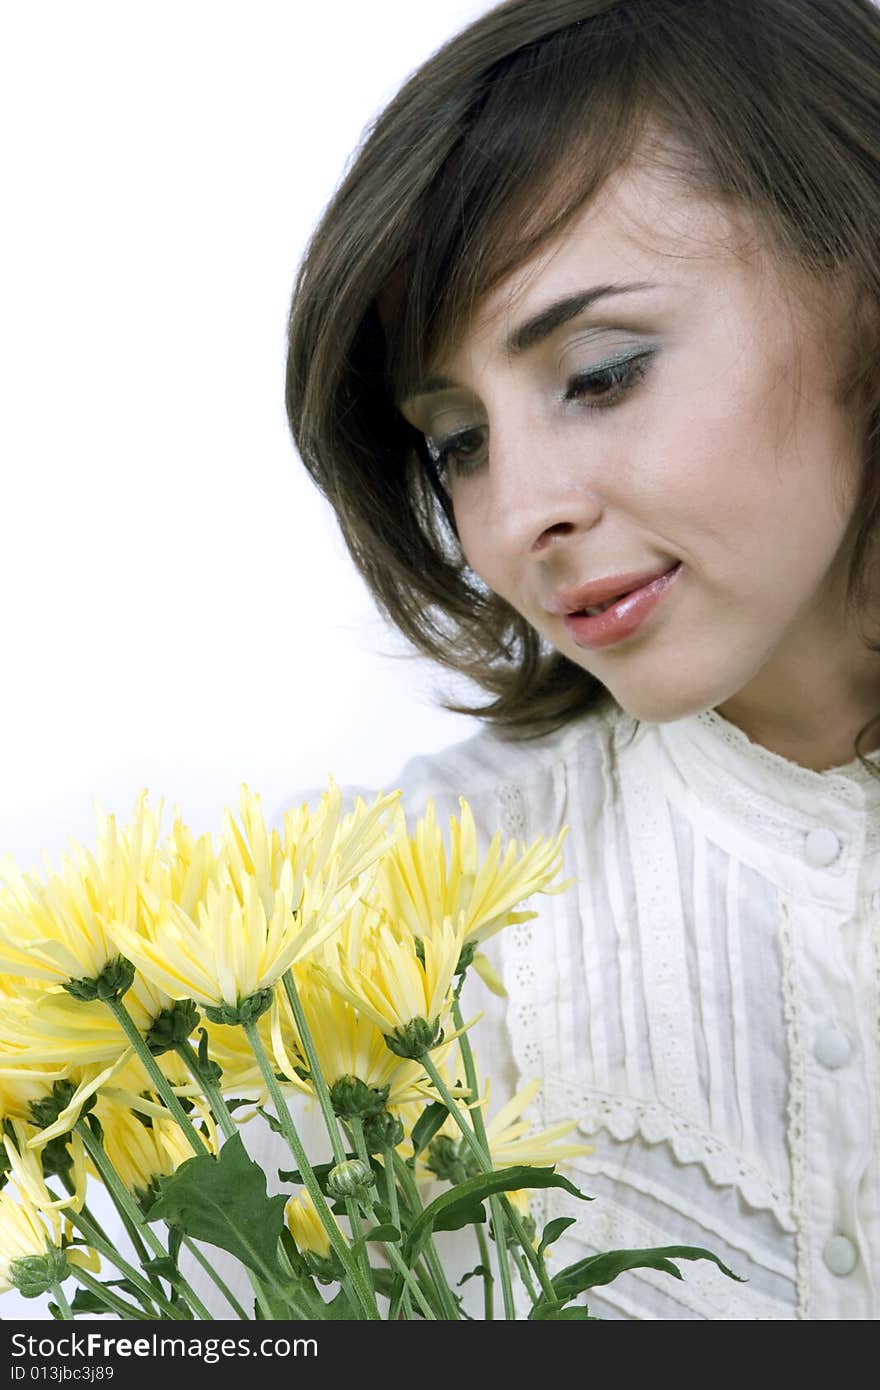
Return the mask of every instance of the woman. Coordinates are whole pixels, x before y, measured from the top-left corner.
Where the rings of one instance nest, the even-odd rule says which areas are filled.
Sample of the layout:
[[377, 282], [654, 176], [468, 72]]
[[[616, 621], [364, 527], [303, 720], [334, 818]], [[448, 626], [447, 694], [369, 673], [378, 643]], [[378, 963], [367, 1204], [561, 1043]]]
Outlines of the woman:
[[[576, 1164], [576, 1181], [597, 1200], [560, 1244], [566, 1261], [604, 1247], [688, 1244], [710, 1248], [748, 1282], [735, 1286], [713, 1267], [689, 1266], [682, 1282], [649, 1270], [621, 1277], [591, 1300], [591, 1312], [609, 1318], [875, 1318], [880, 1312], [880, 1164], [878, 1160], [880, 793], [871, 724], [880, 709], [872, 569], [880, 480], [877, 415], [880, 308], [880, 14], [868, 0], [513, 0], [492, 10], [423, 64], [374, 124], [314, 234], [292, 299], [287, 404], [299, 456], [335, 510], [351, 553], [383, 612], [421, 651], [478, 686], [483, 700], [446, 702], [485, 721], [485, 732], [392, 778], [415, 815], [431, 798], [442, 816], [466, 796], [486, 837], [498, 827], [525, 839], [570, 825], [566, 868], [578, 883], [500, 945], [496, 963], [509, 994], [483, 1023], [484, 1067], [500, 1090], [542, 1077], [542, 1124], [574, 1114], [595, 1152]], [[556, 1196], [546, 1214], [570, 1214]]]

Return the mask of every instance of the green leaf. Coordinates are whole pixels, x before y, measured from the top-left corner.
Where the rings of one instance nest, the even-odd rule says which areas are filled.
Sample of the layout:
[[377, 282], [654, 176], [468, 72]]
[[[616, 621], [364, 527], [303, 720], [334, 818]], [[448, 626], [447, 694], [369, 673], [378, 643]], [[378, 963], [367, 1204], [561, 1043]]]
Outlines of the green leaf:
[[586, 1306], [564, 1306], [560, 1303], [539, 1303], [529, 1312], [529, 1320], [599, 1320], [590, 1315]]
[[272, 1132], [280, 1135], [284, 1134], [279, 1120], [262, 1106], [256, 1106], [255, 1109], [265, 1121]]
[[[469, 1198], [462, 1195], [444, 1210], [439, 1212], [432, 1227], [436, 1231], [452, 1231], [461, 1229], [468, 1225], [478, 1225], [486, 1222], [486, 1213], [481, 1199], [474, 1197]], [[418, 1222], [413, 1225], [413, 1231]]]
[[358, 1320], [361, 1316], [360, 1310], [354, 1307], [344, 1290], [340, 1290], [338, 1294], [330, 1301], [325, 1304], [322, 1317], [331, 1320], [342, 1320], [349, 1321]]
[[177, 1226], [173, 1226], [169, 1228], [169, 1235], [168, 1246], [170, 1259], [174, 1261], [176, 1270], [178, 1258], [182, 1244], [184, 1235], [183, 1231]]
[[399, 1276], [387, 1267], [379, 1267], [371, 1266], [371, 1270], [374, 1288], [379, 1295], [391, 1299], [399, 1283]]
[[480, 1264], [464, 1275], [457, 1282], [456, 1287], [460, 1287], [474, 1277], [482, 1277], [489, 1280], [490, 1282], [494, 1282], [494, 1277], [491, 1270], [487, 1266]]
[[561, 1217], [551, 1220], [545, 1227], [537, 1252], [541, 1254], [562, 1235], [567, 1228], [577, 1222], [575, 1217]]
[[476, 1224], [486, 1219], [482, 1201], [487, 1197], [501, 1192], [538, 1188], [559, 1187], [584, 1200], [593, 1200], [584, 1195], [567, 1179], [556, 1173], [554, 1169], [518, 1165], [488, 1173], [479, 1174], [458, 1184], [432, 1201], [414, 1222], [407, 1241], [406, 1256], [408, 1263], [414, 1263], [424, 1247], [432, 1231], [456, 1230], [467, 1224]]
[[738, 1282], [747, 1282], [734, 1273], [712, 1252], [698, 1247], [672, 1246], [653, 1248], [614, 1251], [598, 1254], [575, 1263], [558, 1272], [552, 1280], [554, 1290], [563, 1304], [588, 1288], [609, 1283], [621, 1273], [636, 1268], [651, 1268], [666, 1272], [679, 1279], [683, 1276], [671, 1259], [707, 1259], [715, 1263], [724, 1274]]
[[84, 1314], [105, 1313], [113, 1311], [109, 1303], [100, 1298], [95, 1292], [78, 1286], [70, 1305], [74, 1314], [80, 1313]]
[[389, 1224], [373, 1227], [352, 1243], [352, 1252], [357, 1255], [361, 1252], [367, 1242], [371, 1241], [387, 1243], [395, 1243], [401, 1241], [401, 1232], [396, 1226]]
[[235, 1134], [224, 1143], [217, 1158], [207, 1154], [188, 1159], [169, 1177], [160, 1179], [159, 1196], [149, 1212], [149, 1221], [160, 1219], [179, 1226], [190, 1236], [229, 1251], [255, 1272], [275, 1277], [278, 1271], [277, 1248], [283, 1225], [283, 1212], [287, 1199], [283, 1193], [268, 1198], [264, 1171], [247, 1154], [240, 1134]]
[[426, 1106], [411, 1132], [411, 1139], [415, 1157], [425, 1148], [447, 1119], [449, 1113], [445, 1105], [439, 1101]]
[[177, 1276], [178, 1272], [176, 1264], [168, 1255], [142, 1260], [140, 1265], [144, 1271], [152, 1273], [171, 1281]]

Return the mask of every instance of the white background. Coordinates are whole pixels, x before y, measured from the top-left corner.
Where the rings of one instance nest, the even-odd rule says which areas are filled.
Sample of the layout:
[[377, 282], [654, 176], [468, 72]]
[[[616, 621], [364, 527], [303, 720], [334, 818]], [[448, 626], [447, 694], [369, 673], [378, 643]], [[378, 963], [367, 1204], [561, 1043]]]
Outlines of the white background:
[[[0, 4], [0, 107], [3, 215], [0, 266], [0, 579], [3, 663], [0, 672], [0, 849], [24, 868], [53, 864], [70, 838], [93, 844], [95, 803], [125, 820], [143, 787], [169, 827], [175, 804], [196, 833], [215, 828], [244, 781], [261, 794], [268, 816], [328, 779], [389, 790], [407, 757], [468, 737], [478, 721], [439, 710], [431, 699], [442, 673], [400, 655], [406, 648], [385, 628], [345, 552], [333, 517], [295, 457], [283, 408], [285, 321], [295, 270], [308, 236], [366, 125], [433, 48], [490, 6], [477, 0], [349, 0], [316, 6], [296, 0], [43, 0]], [[44, 1317], [41, 1305], [10, 1292], [0, 1300], [3, 1318]]]

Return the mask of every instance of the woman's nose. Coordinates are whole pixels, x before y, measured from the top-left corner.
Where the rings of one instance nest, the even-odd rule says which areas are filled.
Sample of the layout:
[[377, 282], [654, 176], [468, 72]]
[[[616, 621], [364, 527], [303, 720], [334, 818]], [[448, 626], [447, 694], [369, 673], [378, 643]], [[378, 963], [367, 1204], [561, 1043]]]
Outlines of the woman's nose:
[[487, 520], [494, 534], [496, 546], [512, 558], [543, 555], [552, 548], [571, 543], [596, 525], [602, 514], [602, 504], [588, 460], [583, 456], [573, 457], [556, 431], [531, 428], [521, 431], [516, 438], [491, 436], [489, 474], [490, 490]]

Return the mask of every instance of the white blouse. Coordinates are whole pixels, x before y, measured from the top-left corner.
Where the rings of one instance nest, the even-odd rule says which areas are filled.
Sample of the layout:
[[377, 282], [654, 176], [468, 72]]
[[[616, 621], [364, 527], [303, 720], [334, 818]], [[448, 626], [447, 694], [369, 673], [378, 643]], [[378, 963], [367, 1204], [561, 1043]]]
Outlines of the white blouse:
[[497, 828], [527, 842], [568, 825], [563, 872], [577, 881], [562, 894], [529, 899], [539, 918], [500, 933], [488, 946], [509, 993], [503, 1002], [469, 979], [469, 1007], [486, 1009], [472, 1037], [498, 1101], [535, 1076], [544, 1078], [536, 1124], [572, 1117], [595, 1152], [562, 1168], [593, 1203], [553, 1190], [543, 1198], [538, 1220], [569, 1214], [578, 1221], [552, 1249], [554, 1268], [604, 1249], [686, 1244], [709, 1249], [748, 1282], [735, 1283], [708, 1261], [678, 1261], [683, 1279], [650, 1270], [628, 1272], [587, 1298], [592, 1312], [605, 1319], [874, 1319], [880, 1309], [880, 783], [859, 762], [818, 774], [765, 750], [713, 711], [660, 725], [638, 724], [609, 700], [603, 708], [538, 741], [512, 741], [486, 730], [434, 756], [415, 758], [385, 790], [401, 787], [411, 825], [432, 797], [441, 826], [467, 797], [485, 844]]
[[[401, 789], [411, 828], [431, 797], [441, 827], [467, 797], [484, 847], [497, 829], [528, 843], [568, 826], [562, 875], [576, 880], [563, 894], [529, 899], [539, 917], [499, 933], [486, 947], [509, 992], [502, 1001], [469, 976], [465, 990], [466, 1018], [484, 1009], [472, 1035], [482, 1075], [493, 1084], [490, 1111], [533, 1077], [544, 1080], [533, 1118], [540, 1127], [570, 1117], [594, 1152], [560, 1167], [593, 1202], [586, 1203], [555, 1189], [539, 1196], [538, 1223], [560, 1214], [578, 1218], [549, 1252], [551, 1271], [603, 1249], [680, 1245], [708, 1248], [746, 1282], [733, 1282], [708, 1260], [677, 1261], [683, 1279], [653, 1270], [629, 1271], [586, 1297], [591, 1312], [604, 1319], [874, 1319], [880, 1312], [880, 782], [859, 763], [817, 774], [762, 748], [713, 711], [661, 725], [639, 724], [608, 699], [604, 707], [539, 740], [513, 741], [487, 729], [435, 755], [415, 758], [383, 790]], [[253, 1153], [271, 1174], [279, 1156], [265, 1126]], [[465, 1284], [469, 1307], [478, 1279]]]

